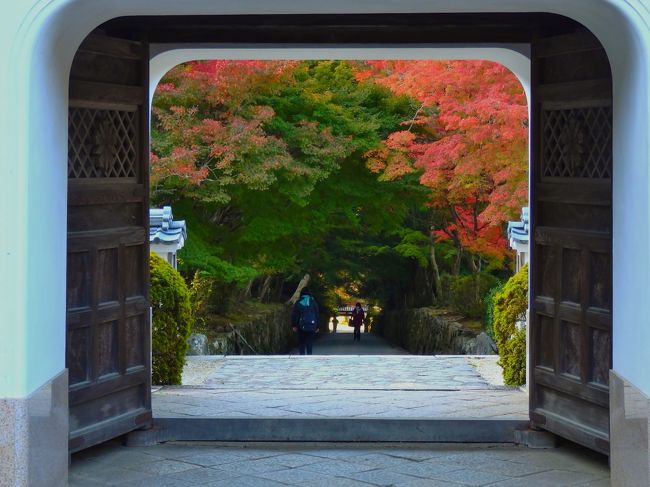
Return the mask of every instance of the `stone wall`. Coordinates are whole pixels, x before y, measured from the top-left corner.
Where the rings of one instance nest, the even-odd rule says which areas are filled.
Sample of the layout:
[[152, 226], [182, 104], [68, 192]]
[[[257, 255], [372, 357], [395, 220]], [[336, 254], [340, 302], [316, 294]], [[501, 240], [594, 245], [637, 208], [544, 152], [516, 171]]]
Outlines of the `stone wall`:
[[298, 344], [297, 339], [290, 326], [290, 320], [291, 308], [281, 304], [276, 305], [269, 305], [268, 309], [247, 321], [225, 322], [199, 334], [192, 334], [189, 339], [188, 355], [235, 355], [274, 354], [285, 353]]
[[380, 333], [390, 342], [405, 349], [413, 354], [483, 355], [495, 353], [494, 345], [491, 339], [483, 332], [462, 322], [463, 316], [455, 315], [446, 310], [426, 307], [420, 308], [386, 312], [380, 319], [379, 328]]

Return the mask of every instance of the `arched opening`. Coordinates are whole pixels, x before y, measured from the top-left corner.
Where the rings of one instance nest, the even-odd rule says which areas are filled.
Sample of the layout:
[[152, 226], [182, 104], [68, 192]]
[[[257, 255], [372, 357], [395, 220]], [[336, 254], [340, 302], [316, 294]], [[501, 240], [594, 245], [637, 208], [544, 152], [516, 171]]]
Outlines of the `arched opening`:
[[[385, 42], [395, 35], [405, 44], [426, 41], [434, 30], [448, 42], [501, 40], [506, 25], [510, 42], [529, 40], [533, 47], [533, 136], [532, 197], [534, 234], [532, 294], [534, 306], [532, 336], [531, 412], [533, 423], [607, 452], [608, 420], [607, 372], [611, 365], [611, 262], [608, 251], [611, 236], [609, 184], [612, 176], [610, 87], [608, 59], [597, 40], [567, 19], [542, 15], [492, 17], [472, 16], [402, 20], [408, 31], [392, 19], [393, 33], [378, 25], [388, 18], [278, 17], [269, 22], [262, 35], [266, 42], [317, 41], [325, 36], [338, 44], [358, 38], [358, 24], [366, 25], [365, 43]], [[125, 128], [123, 104], [136, 103], [140, 120], [145, 120], [146, 108], [142, 91], [124, 86], [148, 86], [147, 77], [127, 68], [112, 90], [97, 83], [101, 56], [122, 59], [135, 58], [148, 44], [137, 44], [136, 37], [146, 27], [149, 42], [212, 41], [217, 25], [217, 41], [259, 40], [258, 19], [213, 19], [198, 17], [177, 20], [171, 26], [168, 19], [136, 18], [118, 19], [102, 26], [101, 33], [113, 35], [104, 41], [92, 36], [82, 46], [72, 72], [71, 101], [80, 105], [71, 111], [71, 121], [93, 118], [80, 130], [100, 134], [107, 118], [115, 119], [113, 133], [120, 133], [126, 142], [109, 147], [117, 156], [113, 167], [129, 174], [102, 174], [119, 179], [101, 183], [112, 185], [146, 173], [144, 155], [140, 160], [141, 168], [129, 171], [120, 157], [136, 159], [143, 150], [133, 146], [146, 140], [146, 130], [142, 123]], [[111, 360], [101, 347], [108, 347], [120, 364], [121, 375], [130, 376], [128, 353], [118, 351], [129, 343], [128, 336], [144, 337], [145, 333], [127, 330], [133, 312], [124, 311], [135, 295], [147, 295], [142, 285], [134, 293], [123, 293], [122, 315], [119, 326], [114, 317], [99, 319], [99, 312], [90, 315], [97, 323], [77, 327], [96, 337], [108, 322], [112, 329], [105, 339], [78, 339], [81, 345], [69, 348], [70, 363], [78, 364], [78, 357], [89, 357], [80, 375], [84, 399], [101, 381], [100, 394], [107, 401], [105, 380], [97, 369], [115, 374], [118, 362], [107, 368], [97, 362]], [[99, 249], [88, 232], [97, 221], [96, 212], [107, 212], [104, 202], [91, 199], [87, 179], [79, 190], [86, 196], [68, 199], [72, 209], [70, 229], [87, 241], [91, 254]], [[102, 259], [92, 257], [69, 276], [102, 275]], [[142, 381], [137, 396], [143, 398], [131, 414], [147, 422], [146, 382]], [[128, 197], [118, 196], [110, 203], [125, 205], [118, 213], [136, 222], [147, 220], [133, 215]], [[90, 164], [98, 171], [97, 157], [78, 157], [80, 150], [70, 150], [69, 165]], [[68, 321], [78, 323], [77, 315], [95, 306], [99, 309], [108, 306], [100, 301], [72, 308]], [[126, 260], [123, 240], [119, 240], [114, 259], [106, 265], [119, 267]], [[95, 102], [96, 111], [113, 102], [111, 114], [77, 114]], [[88, 176], [71, 169], [71, 195], [76, 193], [77, 180]], [[88, 283], [74, 280], [69, 295], [79, 296]], [[87, 64], [98, 68], [84, 72], [79, 57], [94, 54]], [[114, 411], [123, 420], [122, 398], [106, 411]], [[96, 281], [99, 289], [119, 289], [118, 284]], [[138, 331], [144, 327], [141, 307], [131, 304], [139, 312]], [[69, 269], [76, 269], [75, 254], [69, 254]], [[88, 439], [90, 424], [83, 424], [84, 438]], [[124, 269], [137, 269], [136, 262], [127, 262]], [[92, 225], [76, 227], [77, 218]], [[68, 343], [75, 343], [78, 331], [74, 331]], [[126, 220], [110, 224], [122, 229]], [[140, 283], [146, 283], [146, 271], [142, 271]], [[100, 156], [108, 149], [98, 145]], [[112, 294], [106, 302], [118, 302]], [[89, 147], [85, 137], [79, 145]], [[100, 418], [104, 429], [108, 417]], [[74, 126], [71, 135], [81, 131]], [[488, 22], [499, 22], [497, 29]], [[94, 126], [102, 119], [100, 130]], [[127, 193], [136, 194], [135, 186]], [[122, 190], [110, 189], [116, 195]], [[120, 71], [114, 68], [111, 77]]]
[[[459, 412], [461, 404], [467, 405], [466, 401], [458, 402], [452, 400], [453, 393], [449, 389], [458, 389], [462, 384], [450, 380], [446, 384], [437, 381], [435, 384], [421, 377], [418, 381], [414, 369], [426, 369], [425, 357], [403, 357], [390, 359], [400, 367], [393, 368], [385, 357], [380, 360], [379, 357], [326, 357], [333, 354], [363, 355], [404, 354], [404, 349], [394, 348], [392, 350], [377, 337], [365, 335], [363, 339], [359, 336], [359, 343], [357, 347], [352, 340], [352, 329], [348, 326], [348, 318], [341, 317], [337, 335], [323, 336], [323, 332], [314, 345], [313, 369], [326, 374], [329, 370], [331, 375], [319, 381], [321, 374], [310, 374], [304, 367], [292, 367], [293, 360], [270, 360], [261, 358], [259, 362], [248, 356], [251, 360], [222, 359], [221, 357], [214, 357], [210, 359], [190, 356], [189, 365], [193, 370], [204, 370], [206, 375], [192, 374], [192, 381], [184, 382], [184, 385], [196, 385], [205, 387], [204, 391], [207, 394], [208, 387], [213, 389], [237, 389], [226, 397], [232, 403], [219, 402], [226, 398], [224, 395], [211, 394], [212, 402], [210, 403], [214, 412], [205, 410], [205, 415], [213, 417], [214, 414], [225, 416], [229, 410], [230, 414], [240, 416], [251, 410], [260, 412], [256, 415], [264, 418], [264, 400], [258, 399], [264, 396], [252, 394], [246, 395], [243, 391], [253, 387], [283, 396], [276, 401], [268, 401], [271, 404], [284, 401], [292, 406], [265, 411], [275, 417], [290, 408], [292, 412], [285, 413], [288, 415], [300, 415], [299, 410], [311, 410], [321, 416], [340, 418], [364, 414], [372, 418], [381, 413], [383, 417], [400, 418], [400, 407], [402, 412], [415, 403], [415, 397], [429, 394], [426, 408], [418, 409], [417, 412], [423, 418], [440, 419], [455, 414], [458, 417], [478, 419], [478, 416], [492, 411], [492, 418], [505, 416], [506, 411], [500, 412], [479, 407], [480, 401], [473, 402], [474, 410]], [[335, 222], [336, 227], [315, 249], [312, 246], [312, 232], [306, 237], [297, 236], [294, 238], [282, 239], [283, 245], [277, 245], [272, 231], [268, 241], [273, 249], [281, 248], [284, 256], [285, 249], [292, 249], [293, 240], [300, 243], [301, 261], [305, 262], [305, 249], [307, 255], [318, 255], [317, 263], [304, 264], [298, 277], [302, 277], [307, 270], [312, 276], [318, 276], [309, 287], [313, 292], [316, 286], [320, 291], [316, 296], [321, 309], [328, 313], [336, 303], [331, 303], [338, 299], [352, 304], [359, 298], [362, 301], [370, 299], [377, 304], [374, 314], [378, 318], [379, 308], [386, 308], [386, 302], [390, 296], [391, 302], [387, 304], [393, 311], [392, 316], [403, 316], [394, 307], [403, 306], [407, 292], [395, 291], [396, 281], [404, 282], [409, 289], [416, 287], [432, 290], [431, 284], [426, 285], [427, 275], [434, 274], [430, 266], [430, 225], [420, 226], [423, 220], [432, 216], [422, 207], [422, 217], [414, 209], [406, 225], [416, 228], [425, 243], [419, 248], [426, 249], [425, 267], [422, 267], [419, 261], [404, 259], [401, 254], [389, 252], [387, 245], [399, 245], [400, 240], [394, 241], [391, 235], [374, 233], [376, 230], [364, 231], [362, 225], [347, 227], [349, 230], [343, 230], [336, 210], [343, 210], [354, 206], [350, 201], [356, 201], [362, 206], [361, 214], [381, 215], [387, 211], [386, 208], [397, 208], [400, 203], [408, 205], [408, 201], [418, 201], [417, 190], [411, 186], [412, 191], [407, 190], [400, 193], [400, 199], [389, 196], [399, 189], [394, 183], [378, 181], [363, 163], [363, 156], [357, 156], [354, 159], [343, 161], [339, 170], [333, 170], [327, 180], [321, 182], [314, 192], [316, 196], [306, 195], [301, 203], [308, 204], [314, 199], [327, 209], [328, 220]], [[217, 60], [213, 62], [206, 61], [192, 63], [174, 70], [172, 75], [164, 79], [163, 89], [158, 97], [155, 97], [157, 113], [166, 117], [171, 114], [166, 110], [170, 106], [177, 106], [178, 102], [172, 101], [178, 93], [176, 86], [183, 86], [186, 78], [188, 83], [202, 93], [204, 89], [210, 92], [218, 87], [227, 90], [228, 83], [223, 82], [219, 74], [223, 68], [223, 76], [230, 80], [229, 73], [241, 74], [237, 79], [242, 85], [248, 85], [247, 68], [252, 78], [256, 79], [257, 74], [264, 77], [267, 82], [261, 90], [266, 94], [267, 85], [274, 83], [263, 75], [275, 62], [286, 68], [286, 61], [273, 61], [268, 64], [258, 60], [255, 61], [231, 62], [222, 60], [224, 49], [211, 53]], [[366, 84], [359, 85], [342, 74], [336, 78], [328, 76], [336, 67], [338, 73], [355, 72], [353, 70], [373, 63], [363, 63], [353, 58], [351, 62], [326, 60], [321, 62], [313, 60], [314, 55], [322, 55], [321, 52], [302, 50], [302, 54], [310, 61], [296, 62], [300, 73], [312, 73], [312, 69], [319, 73], [318, 88], [312, 88], [311, 84], [304, 85], [298, 81], [295, 85], [292, 77], [287, 73], [283, 86], [289, 86], [286, 97], [279, 95], [274, 88], [272, 101], [265, 97], [265, 100], [273, 110], [279, 107], [280, 113], [277, 118], [291, 124], [293, 120], [290, 115], [302, 108], [300, 95], [296, 95], [296, 86], [304, 86], [309, 94], [311, 89], [323, 89], [326, 93], [338, 93], [341, 90], [340, 98], [332, 95], [337, 101], [331, 103], [334, 106], [339, 106], [341, 98], [351, 103], [352, 97], [346, 96], [356, 89], [370, 90], [372, 85]], [[464, 62], [427, 61], [412, 63], [411, 61], [398, 61], [399, 66], [424, 67], [429, 65], [430, 69], [458, 67], [471, 65], [474, 69], [482, 68], [498, 70], [501, 79], [508, 81], [508, 86], [515, 86], [517, 111], [521, 118], [516, 156], [510, 159], [517, 169], [517, 180], [523, 194], [528, 183], [527, 158], [527, 106], [520, 87], [515, 78], [501, 66], [482, 61], [465, 64]], [[247, 234], [243, 228], [263, 213], [265, 221], [280, 221], [279, 228], [287, 229], [285, 222], [293, 222], [293, 216], [300, 214], [299, 208], [294, 208], [291, 200], [281, 197], [280, 204], [270, 197], [264, 199], [267, 204], [250, 207], [246, 200], [261, 198], [257, 193], [259, 189], [245, 191], [243, 188], [234, 194], [233, 199], [226, 204], [230, 208], [241, 208], [241, 213], [234, 212], [231, 222], [235, 220], [238, 234]], [[431, 339], [427, 344], [417, 344], [416, 339], [407, 343], [408, 337], [415, 335], [408, 332], [391, 334], [392, 345], [406, 345], [412, 353], [421, 353], [426, 350], [425, 354], [488, 353], [469, 350], [476, 342], [476, 338], [468, 338], [480, 333], [478, 320], [482, 313], [474, 311], [472, 318], [475, 320], [469, 323], [465, 320], [466, 332], [458, 340], [442, 338], [439, 341], [437, 337], [449, 336], [444, 332], [431, 333]], [[224, 349], [222, 340], [228, 340], [232, 336], [232, 328], [219, 326], [220, 323], [216, 319], [219, 316], [216, 312], [203, 321], [214, 326], [201, 325], [200, 336], [195, 337], [198, 344], [209, 344], [210, 352], [218, 356]], [[189, 393], [188, 389], [168, 388], [154, 392], [154, 416], [157, 414], [160, 420], [162, 415], [168, 416], [175, 413], [183, 415], [183, 408], [179, 406], [184, 401], [183, 392]], [[505, 390], [504, 387], [497, 393], [491, 386], [489, 388], [492, 394], [502, 394], [500, 405], [506, 405], [508, 418], [515, 422], [520, 419], [525, 421], [527, 417], [527, 395], [519, 391]], [[247, 342], [240, 345], [244, 353], [265, 355], [274, 353], [284, 355], [286, 359], [285, 349], [270, 349], [263, 338], [269, 334], [245, 331], [249, 329], [243, 319], [238, 324], [233, 317], [233, 324], [243, 331]], [[441, 382], [443, 374], [448, 377], [467, 364], [465, 357], [450, 358], [437, 357], [426, 357], [431, 360], [429, 370], [423, 374], [432, 379], [435, 375]], [[232, 240], [225, 241], [222, 232], [214, 232], [214, 241], [225, 242], [215, 249], [215, 255], [223, 256], [236, 263], [238, 256], [247, 256], [246, 250], [241, 251], [247, 240], [235, 240], [233, 249]], [[348, 246], [343, 250], [338, 241], [364, 242], [362, 245], [370, 245], [369, 251], [375, 248], [387, 249], [378, 258], [363, 260], [363, 252], [355, 253], [355, 258], [351, 259]], [[229, 128], [229, 116], [210, 102], [192, 103], [192, 106], [197, 106], [201, 114], [212, 120], [222, 121]], [[253, 304], [260, 304], [260, 286], [255, 286], [251, 296], [246, 291], [251, 288], [245, 282], [240, 289], [242, 290], [235, 301], [234, 309], [240, 314], [245, 302], [259, 300]], [[322, 389], [317, 393], [330, 400], [319, 407], [311, 404], [305, 400], [300, 401], [298, 390], [310, 391], [310, 394], [317, 395], [316, 389]], [[200, 201], [193, 206], [193, 211], [179, 211], [179, 218], [191, 218], [198, 226], [209, 214], [211, 216], [213, 210], [199, 219], [197, 213], [204, 208]], [[409, 54], [427, 60], [435, 55], [449, 56], [449, 50], [441, 50], [439, 53], [436, 49], [414, 49]], [[160, 192], [151, 198], [165, 198], [163, 204], [176, 205], [173, 192], [182, 193], [182, 187], [174, 184], [165, 193]], [[189, 273], [187, 264], [191, 260], [191, 267], [201, 264], [197, 262], [198, 249], [183, 255], [187, 261], [183, 269], [187, 278], [191, 278], [198, 267], [193, 267]], [[409, 307], [425, 307], [434, 304], [432, 293], [422, 292], [417, 298], [417, 304], [412, 299]], [[368, 200], [357, 198], [356, 193], [344, 190], [339, 193], [336, 189], [353, 179], [358, 192], [374, 196]], [[284, 288], [287, 292], [279, 302], [284, 303], [293, 292], [298, 282], [289, 281]], [[161, 139], [156, 135], [156, 131], [166, 131], [153, 117], [155, 150], [161, 147], [158, 143]], [[444, 267], [440, 266], [445, 278], [450, 278], [452, 272], [451, 258], [444, 261]], [[319, 208], [309, 206], [310, 209], [307, 213], [314, 221], [321, 222], [324, 220], [318, 216]], [[261, 253], [267, 250], [266, 246], [259, 243], [264, 238], [257, 234], [254, 249]], [[198, 238], [202, 242], [205, 240], [205, 230], [201, 230], [201, 235], [198, 237], [194, 223], [188, 221], [190, 230], [194, 227], [193, 238]], [[411, 120], [420, 103], [409, 105], [407, 120]], [[323, 107], [315, 110], [309, 105], [309, 113], [331, 113], [333, 110]], [[243, 50], [238, 55], [247, 60], [256, 57], [250, 53], [255, 50]], [[392, 48], [392, 55], [399, 59], [409, 51]], [[488, 387], [488, 384], [479, 376], [473, 386], [475, 388]], [[282, 188], [276, 184], [266, 192], [283, 195]], [[206, 81], [202, 89], [193, 82], [195, 74]], [[333, 394], [352, 394], [351, 400], [342, 397], [337, 400], [327, 396]], [[383, 410], [378, 401], [371, 398], [378, 395], [382, 398], [382, 404], [390, 403], [389, 409]], [[194, 89], [193, 100], [211, 100], [214, 99], [206, 94], [197, 97]], [[348, 295], [335, 294], [334, 292], [354, 289], [354, 299]], [[366, 55], [376, 59], [384, 53], [381, 49]], [[215, 376], [209, 376], [210, 364], [218, 370]], [[178, 196], [179, 209], [183, 203], [187, 209], [187, 201], [182, 201], [182, 196]], [[463, 273], [469, 273], [469, 264], [464, 260]], [[334, 208], [331, 208], [327, 200], [334, 194]], [[414, 286], [415, 278], [410, 278], [417, 271], [420, 280]], [[280, 330], [288, 330], [288, 316]], [[483, 52], [473, 53], [468, 49], [465, 57], [481, 54]], [[252, 368], [258, 371], [253, 377], [246, 372]], [[517, 219], [521, 205], [526, 204], [523, 200], [517, 204]], [[442, 264], [443, 251], [439, 249], [436, 251]], [[368, 140], [367, 133], [359, 134], [359, 139]], [[319, 228], [313, 230], [314, 233], [321, 231], [326, 224], [319, 224]], [[467, 311], [465, 308], [455, 309], [456, 315]], [[385, 272], [388, 267], [394, 272], [389, 278]], [[481, 400], [482, 391], [475, 391], [476, 398]], [[278, 51], [275, 56], [287, 56], [285, 51]], [[237, 354], [239, 349], [228, 348], [228, 352]], [[339, 56], [351, 56], [343, 49]], [[438, 296], [436, 304], [442, 306], [441, 296]], [[272, 319], [268, 326], [274, 329], [275, 321]], [[215, 308], [227, 299], [221, 299], [215, 304]], [[449, 361], [449, 368], [443, 365], [443, 359]], [[210, 81], [212, 72], [215, 75], [214, 85]], [[385, 92], [377, 92], [377, 96], [388, 96]], [[417, 411], [411, 410], [408, 413], [412, 418]], [[393, 223], [380, 220], [392, 228]], [[451, 365], [454, 360], [459, 361], [457, 367]], [[345, 127], [344, 122], [336, 125], [338, 128]], [[228, 253], [220, 253], [228, 245]], [[365, 409], [359, 402], [367, 401]], [[310, 94], [305, 95], [308, 100], [313, 100]], [[165, 152], [156, 152], [164, 158]], [[341, 335], [350, 329], [350, 335]], [[227, 292], [222, 292], [222, 296], [230, 296]], [[357, 120], [363, 119], [360, 111]], [[459, 336], [455, 331], [448, 335]], [[367, 107], [362, 102], [359, 109]], [[291, 250], [291, 257], [298, 253]], [[285, 107], [291, 103], [291, 111]], [[235, 393], [241, 400], [235, 401]], [[386, 284], [379, 286], [375, 283], [382, 282]], [[459, 52], [458, 57], [462, 58], [463, 52]], [[401, 210], [392, 211], [401, 215]], [[372, 281], [372, 286], [367, 286], [368, 281]], [[298, 376], [298, 371], [307, 373]], [[378, 221], [376, 217], [370, 219], [370, 221]], [[165, 169], [169, 159], [165, 159]], [[213, 180], [220, 176], [212, 175]], [[288, 215], [284, 213], [289, 206]], [[395, 332], [397, 327], [390, 326]], [[514, 408], [519, 414], [512, 413]], [[381, 206], [378, 208], [375, 206], [378, 202]], [[294, 402], [289, 397], [296, 397]], [[201, 367], [199, 364], [204, 363], [205, 367]], [[475, 327], [473, 332], [469, 326]], [[468, 372], [476, 369], [468, 368]], [[354, 393], [348, 391], [357, 389]], [[156, 166], [152, 165], [152, 172]], [[325, 118], [324, 123], [330, 120]], [[487, 360], [481, 359], [484, 364]], [[430, 371], [439, 371], [435, 374]], [[300, 229], [305, 223], [300, 224]], [[409, 233], [412, 238], [414, 233]]]
[[[540, 4], [540, 10], [550, 8], [583, 21], [597, 33], [611, 54], [622, 54], [613, 57], [614, 79], [614, 145], [616, 164], [613, 232], [618, 236], [614, 250], [615, 269], [613, 289], [615, 308], [614, 370], [642, 390], [647, 392], [647, 376], [638, 361], [643, 355], [648, 334], [647, 326], [635, 329], [637, 322], [646, 323], [637, 310], [636, 303], [642, 301], [647, 289], [646, 256], [647, 238], [643, 235], [634, 237], [634, 220], [629, 215], [646, 215], [647, 171], [638, 155], [647, 153], [643, 135], [646, 131], [647, 105], [644, 49], [641, 41], [636, 42], [634, 32], [644, 31], [641, 25], [642, 11], [635, 18], [628, 3], [599, 5], [583, 15], [584, 4], [573, 2], [565, 6]], [[28, 154], [29, 161], [43, 160], [51, 162], [51, 181], [44, 183], [40, 197], [31, 194], [18, 198], [23, 202], [29, 201], [30, 212], [50, 207], [46, 213], [53, 222], [64, 207], [64, 198], [56, 188], [66, 187], [63, 149], [65, 137], [63, 123], [66, 107], [59, 101], [65, 98], [67, 71], [60, 66], [70, 62], [74, 49], [68, 49], [79, 40], [79, 32], [71, 29], [69, 33], [60, 37], [65, 41], [57, 44], [48, 60], [32, 56], [31, 49], [39, 41], [26, 42], [30, 63], [25, 63], [23, 79], [34, 80], [33, 84], [14, 90], [16, 103], [25, 101], [30, 90], [38, 91], [39, 80], [51, 79], [51, 87], [31, 99], [35, 107], [55, 103], [39, 121], [29, 120], [29, 125], [15, 130], [19, 137], [7, 144], [11, 155], [26, 154], [27, 141], [47, 133], [36, 129], [42, 124], [60, 127], [47, 132], [48, 147], [59, 147], [50, 154], [38, 147]], [[28, 285], [9, 289], [7, 302], [26, 303], [23, 293], [34, 290], [37, 282], [53, 293], [44, 299], [56, 312], [58, 327], [42, 335], [44, 344], [60, 344], [57, 354], [45, 353], [38, 347], [28, 349], [16, 358], [27, 370], [15, 387], [17, 391], [31, 391], [63, 367], [62, 340], [62, 265], [49, 263], [42, 259], [33, 265], [24, 278]], [[27, 312], [26, 332], [10, 342], [40, 333], [42, 327], [36, 323], [50, 321], [40, 310]], [[34, 176], [33, 181], [40, 181], [36, 174], [40, 165], [30, 163], [29, 168], [20, 177]], [[63, 254], [65, 236], [53, 230], [59, 255]], [[104, 20], [86, 11], [80, 11], [82, 17], [94, 25]], [[20, 264], [9, 266], [10, 274], [22, 275]], [[43, 41], [51, 40], [43, 24], [37, 24], [43, 31]], [[29, 359], [40, 354], [47, 358], [37, 366], [38, 361]], [[25, 223], [20, 235], [26, 235], [32, 224]], [[27, 246], [17, 254], [25, 257], [32, 247]], [[623, 53], [637, 56], [632, 64]], [[109, 17], [127, 13], [123, 12], [102, 13]], [[638, 255], [640, 260], [626, 259], [630, 255]], [[5, 194], [10, 198], [17, 190], [11, 190]], [[509, 8], [496, 2], [494, 8]], [[55, 49], [65, 45], [63, 54]], [[611, 29], [614, 22], [620, 29]], [[25, 209], [24, 216], [32, 215]], [[17, 353], [24, 347], [16, 347]]]

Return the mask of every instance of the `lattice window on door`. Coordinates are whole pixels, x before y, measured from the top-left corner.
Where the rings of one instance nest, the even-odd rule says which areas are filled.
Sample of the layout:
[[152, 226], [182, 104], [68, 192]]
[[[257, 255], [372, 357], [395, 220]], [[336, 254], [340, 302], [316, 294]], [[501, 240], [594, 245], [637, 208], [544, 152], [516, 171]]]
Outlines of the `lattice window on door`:
[[137, 128], [137, 113], [132, 111], [94, 109], [77, 107], [71, 107], [69, 111], [68, 130], [68, 178], [125, 178], [137, 176], [137, 166], [138, 154], [136, 146]]
[[612, 110], [610, 106], [566, 109], [546, 110], [542, 111], [542, 177], [581, 178], [604, 179], [611, 178], [612, 170]]

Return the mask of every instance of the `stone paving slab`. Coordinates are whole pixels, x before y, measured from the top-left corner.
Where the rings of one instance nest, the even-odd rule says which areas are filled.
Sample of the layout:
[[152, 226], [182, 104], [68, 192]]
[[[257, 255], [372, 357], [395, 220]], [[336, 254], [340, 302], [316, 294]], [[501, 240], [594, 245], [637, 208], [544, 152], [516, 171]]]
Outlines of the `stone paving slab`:
[[[474, 364], [485, 362], [489, 368], [496, 366], [496, 356], [440, 356], [384, 355], [377, 356], [359, 355], [330, 355], [326, 356], [225, 356], [210, 357], [202, 356], [188, 357], [188, 369], [183, 378], [183, 385], [206, 386], [216, 388], [240, 389], [267, 388], [296, 389], [352, 389], [388, 389], [415, 390], [481, 388], [498, 385], [498, 377], [485, 377]], [[196, 363], [201, 363], [203, 372], [190, 375]], [[212, 369], [205, 366], [206, 362], [212, 364]]]
[[535, 450], [509, 445], [477, 444], [449, 444], [269, 443], [225, 443], [175, 442], [149, 447], [127, 448], [114, 441], [73, 455], [69, 473], [69, 487], [115, 486], [126, 487], [204, 486], [251, 487], [270, 486], [343, 487], [392, 486], [396, 487], [477, 486], [521, 487], [562, 486], [603, 487], [610, 485], [607, 458], [570, 443], [551, 450]]
[[227, 356], [189, 357], [183, 378], [184, 386], [169, 386], [156, 389], [153, 394], [154, 417], [193, 417], [244, 418], [248, 417], [281, 418], [309, 417], [314, 418], [371, 418], [524, 419], [528, 417], [528, 394], [520, 388], [504, 387], [496, 356], [423, 356], [401, 355], [320, 355], [306, 356], [287, 355], [283, 356]]
[[375, 391], [329, 390], [315, 391], [260, 389], [252, 391], [200, 389], [188, 389], [181, 387], [167, 387], [153, 394], [154, 417], [264, 417], [287, 418], [301, 417], [322, 418], [422, 418], [505, 419], [528, 419], [528, 395], [518, 390], [501, 390], [469, 389], [461, 391]]

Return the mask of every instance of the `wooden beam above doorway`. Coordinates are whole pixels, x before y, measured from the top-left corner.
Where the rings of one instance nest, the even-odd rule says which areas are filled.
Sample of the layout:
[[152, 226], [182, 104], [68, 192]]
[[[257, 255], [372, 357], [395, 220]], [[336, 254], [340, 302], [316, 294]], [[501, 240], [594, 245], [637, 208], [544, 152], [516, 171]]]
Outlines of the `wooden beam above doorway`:
[[112, 35], [127, 38], [137, 32], [146, 31], [150, 43], [240, 43], [307, 44], [311, 43], [382, 44], [388, 43], [403, 44], [435, 43], [439, 44], [478, 43], [527, 43], [531, 41], [534, 31], [557, 35], [574, 31], [576, 23], [568, 18], [542, 13], [488, 13], [484, 14], [378, 14], [356, 15], [289, 15], [205, 16], [151, 16], [125, 17], [112, 20], [101, 27]]

